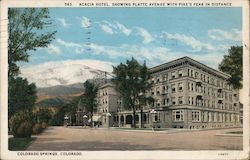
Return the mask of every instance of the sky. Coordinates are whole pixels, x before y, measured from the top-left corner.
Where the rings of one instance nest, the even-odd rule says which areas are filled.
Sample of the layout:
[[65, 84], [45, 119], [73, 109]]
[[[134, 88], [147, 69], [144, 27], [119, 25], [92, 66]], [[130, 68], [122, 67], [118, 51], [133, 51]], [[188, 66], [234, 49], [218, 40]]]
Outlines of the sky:
[[146, 61], [149, 68], [184, 56], [188, 56], [205, 64], [216, 69], [231, 45], [241, 45], [242, 41], [242, 9], [237, 7], [223, 8], [165, 8], [153, 8], [50, 8], [50, 15], [55, 25], [48, 30], [57, 30], [55, 38], [47, 48], [41, 48], [36, 51], [30, 52], [30, 56], [29, 63], [20, 63], [21, 68], [25, 68], [38, 65], [54, 62], [71, 60], [96, 60], [115, 65], [126, 62], [127, 59], [131, 59], [132, 56], [140, 62]]

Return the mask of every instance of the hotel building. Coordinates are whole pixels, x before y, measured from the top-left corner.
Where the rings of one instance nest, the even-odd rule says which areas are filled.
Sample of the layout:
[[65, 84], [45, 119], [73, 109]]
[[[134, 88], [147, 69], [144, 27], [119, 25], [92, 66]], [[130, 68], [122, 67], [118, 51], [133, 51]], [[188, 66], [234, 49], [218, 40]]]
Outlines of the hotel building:
[[[186, 128], [191, 129], [214, 128], [235, 127], [240, 126], [239, 91], [233, 89], [232, 85], [229, 85], [227, 80], [230, 76], [228, 74], [218, 71], [188, 57], [184, 57], [179, 59], [150, 68], [151, 76], [150, 82], [152, 83], [152, 87], [146, 94], [154, 98], [154, 104], [145, 106], [143, 108], [142, 115], [140, 109], [136, 111], [135, 119], [137, 123], [137, 127], [144, 127], [148, 128], [152, 127], [159, 128]], [[123, 109], [122, 98], [116, 90], [114, 85], [110, 82], [100, 86], [98, 93], [98, 110], [97, 114], [102, 117], [100, 119], [103, 126], [124, 127], [131, 127], [133, 114], [131, 110]]]

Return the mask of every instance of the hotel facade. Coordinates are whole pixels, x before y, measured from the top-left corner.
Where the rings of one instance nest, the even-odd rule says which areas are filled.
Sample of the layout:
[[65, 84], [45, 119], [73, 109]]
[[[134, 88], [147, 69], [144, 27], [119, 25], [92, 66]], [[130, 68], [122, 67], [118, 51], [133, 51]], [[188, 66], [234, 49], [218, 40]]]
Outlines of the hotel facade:
[[[148, 90], [146, 94], [154, 98], [154, 104], [143, 106], [143, 111], [137, 109], [135, 118], [137, 127], [152, 128], [184, 128], [191, 129], [214, 128], [236, 127], [240, 126], [239, 92], [238, 90], [234, 90], [232, 86], [228, 84], [227, 80], [230, 76], [229, 75], [211, 68], [203, 64], [188, 57], [184, 57], [152, 68], [150, 68], [151, 76], [150, 83], [152, 83], [152, 87]], [[98, 100], [98, 107], [96, 115], [100, 119], [102, 127], [131, 127], [133, 112], [123, 108], [122, 98], [115, 89], [115, 85], [109, 82], [102, 85], [99, 89], [97, 98]]]

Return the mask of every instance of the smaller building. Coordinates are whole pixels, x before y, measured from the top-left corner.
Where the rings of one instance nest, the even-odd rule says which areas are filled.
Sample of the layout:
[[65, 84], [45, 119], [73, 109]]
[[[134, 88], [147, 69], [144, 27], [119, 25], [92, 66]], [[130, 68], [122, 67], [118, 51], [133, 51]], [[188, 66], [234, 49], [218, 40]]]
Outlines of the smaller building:
[[88, 113], [86, 108], [83, 104], [81, 98], [78, 103], [77, 110], [75, 115], [76, 117], [76, 125], [81, 126], [89, 126], [91, 121], [91, 114], [89, 112]]
[[115, 85], [110, 82], [108, 82], [100, 87], [98, 91], [97, 99], [98, 101], [98, 105], [97, 112], [99, 117], [101, 117], [100, 119], [102, 126], [106, 127], [111, 126], [118, 126], [118, 124], [114, 118], [113, 114], [114, 115], [115, 113], [116, 115], [119, 110], [119, 105], [120, 107], [122, 106], [117, 104], [119, 100], [119, 94], [115, 89]]

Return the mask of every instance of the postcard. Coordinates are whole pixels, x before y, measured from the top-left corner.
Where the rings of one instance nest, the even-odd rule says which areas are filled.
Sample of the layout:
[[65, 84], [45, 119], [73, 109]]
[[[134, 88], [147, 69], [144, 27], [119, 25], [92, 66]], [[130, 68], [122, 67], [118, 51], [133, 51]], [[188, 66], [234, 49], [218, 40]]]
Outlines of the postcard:
[[1, 10], [1, 26], [0, 30], [1, 40], [1, 68], [1, 159], [131, 159], [249, 159], [249, 77], [249, 1], [245, 0], [180, 0], [176, 1], [166, 0], [151, 1], [94, 0], [85, 1], [73, 0], [34, 1], [30, 0], [1, 0], [0, 4]]

